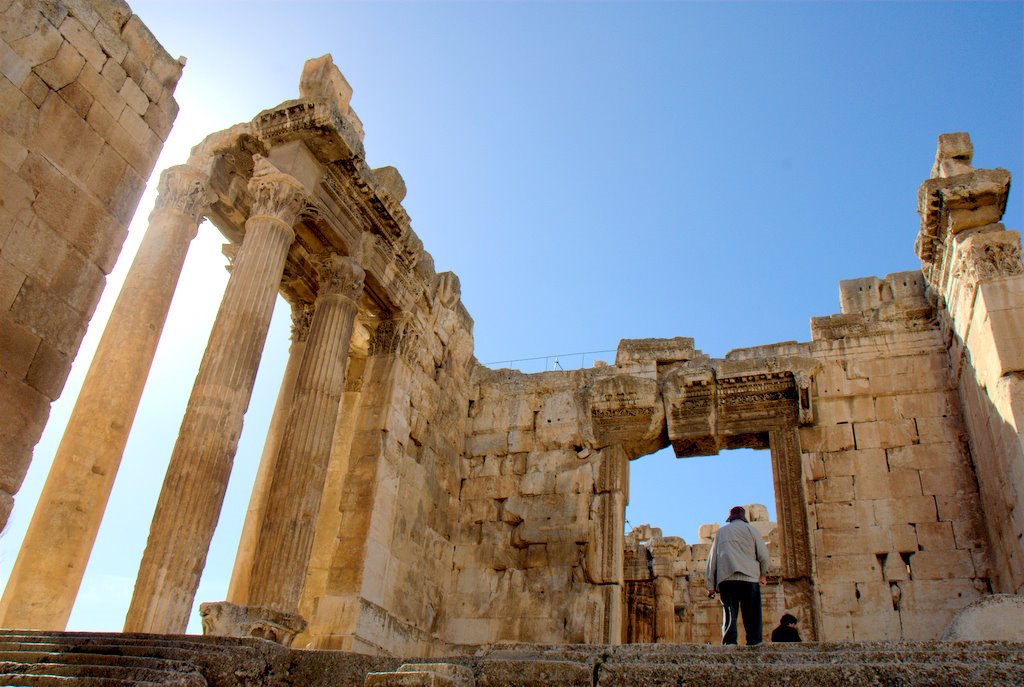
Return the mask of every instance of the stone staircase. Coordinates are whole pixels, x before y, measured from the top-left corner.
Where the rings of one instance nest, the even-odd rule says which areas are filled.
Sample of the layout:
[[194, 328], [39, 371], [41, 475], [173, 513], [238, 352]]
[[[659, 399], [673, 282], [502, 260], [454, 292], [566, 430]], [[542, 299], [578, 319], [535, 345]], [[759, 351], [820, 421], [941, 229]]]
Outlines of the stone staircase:
[[339, 652], [292, 650], [264, 640], [190, 636], [37, 632], [0, 630], [0, 684], [48, 687], [125, 687], [129, 685], [184, 687], [456, 687], [628, 687], [731, 686], [822, 685], [836, 687], [930, 685], [974, 687], [1024, 685], [1024, 644], [1011, 642], [881, 642], [772, 645], [751, 648], [698, 645], [551, 646], [503, 645], [487, 648], [461, 647], [458, 656], [412, 661]]

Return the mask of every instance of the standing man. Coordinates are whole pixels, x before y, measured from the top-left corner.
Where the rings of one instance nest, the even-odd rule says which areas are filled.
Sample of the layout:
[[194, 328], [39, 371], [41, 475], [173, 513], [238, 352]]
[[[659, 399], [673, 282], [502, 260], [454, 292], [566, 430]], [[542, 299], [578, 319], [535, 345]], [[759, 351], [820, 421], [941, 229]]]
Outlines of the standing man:
[[709, 555], [706, 575], [709, 598], [714, 598], [716, 591], [720, 594], [723, 608], [723, 645], [736, 645], [738, 641], [737, 616], [741, 613], [746, 636], [746, 646], [754, 646], [762, 644], [762, 618], [760, 586], [765, 585], [769, 558], [767, 547], [757, 531], [749, 524], [744, 507], [736, 506], [731, 509], [726, 524], [717, 533]]

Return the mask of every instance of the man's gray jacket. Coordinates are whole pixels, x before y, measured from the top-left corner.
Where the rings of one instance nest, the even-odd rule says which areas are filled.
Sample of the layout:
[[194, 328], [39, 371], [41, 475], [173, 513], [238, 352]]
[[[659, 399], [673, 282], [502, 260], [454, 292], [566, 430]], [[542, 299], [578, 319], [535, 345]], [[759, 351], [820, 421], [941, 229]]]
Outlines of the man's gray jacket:
[[724, 581], [734, 580], [756, 582], [767, 573], [769, 558], [767, 547], [756, 529], [748, 523], [739, 519], [734, 519], [718, 530], [709, 555], [707, 569], [707, 587], [709, 591], [717, 591], [719, 584]]

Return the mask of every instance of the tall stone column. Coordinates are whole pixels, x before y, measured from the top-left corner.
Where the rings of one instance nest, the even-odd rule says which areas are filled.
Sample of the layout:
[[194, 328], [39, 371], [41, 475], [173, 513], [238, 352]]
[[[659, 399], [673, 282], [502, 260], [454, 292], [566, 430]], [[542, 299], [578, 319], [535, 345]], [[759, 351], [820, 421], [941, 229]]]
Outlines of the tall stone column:
[[249, 187], [252, 213], [246, 223], [244, 238], [232, 270], [185, 413], [160, 494], [125, 625], [126, 632], [184, 633], [219, 514], [265, 340], [288, 251], [294, 237], [293, 223], [305, 200], [301, 184], [291, 176], [281, 173], [264, 158], [259, 158]]
[[167, 169], [160, 177], [158, 197], [146, 232], [113, 309], [76, 402], [0, 605], [0, 626], [63, 631], [70, 615], [113, 485], [188, 248], [212, 199], [204, 175], [197, 169], [183, 165]]
[[349, 345], [364, 279], [364, 271], [353, 259], [332, 254], [323, 259], [320, 266], [320, 284], [308, 341], [296, 383], [294, 401], [284, 433], [272, 480], [262, 528], [257, 543], [248, 601], [252, 605], [290, 613], [297, 612], [310, 555], [341, 397], [343, 393]]
[[236, 604], [247, 604], [249, 587], [257, 540], [264, 516], [279, 449], [295, 390], [297, 378], [309, 333], [314, 308], [312, 304], [300, 303], [292, 306], [291, 344], [289, 348], [289, 355], [266, 438], [245, 518], [228, 590], [227, 601]]

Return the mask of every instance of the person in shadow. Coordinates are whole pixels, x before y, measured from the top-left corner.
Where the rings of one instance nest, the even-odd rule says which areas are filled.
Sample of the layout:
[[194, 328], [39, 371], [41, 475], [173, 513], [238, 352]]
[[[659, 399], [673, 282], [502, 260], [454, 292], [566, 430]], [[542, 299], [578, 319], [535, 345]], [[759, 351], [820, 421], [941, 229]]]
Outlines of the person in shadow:
[[771, 640], [774, 643], [787, 642], [802, 642], [796, 626], [799, 620], [793, 615], [787, 613], [781, 616], [780, 623], [771, 633]]

